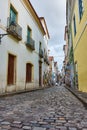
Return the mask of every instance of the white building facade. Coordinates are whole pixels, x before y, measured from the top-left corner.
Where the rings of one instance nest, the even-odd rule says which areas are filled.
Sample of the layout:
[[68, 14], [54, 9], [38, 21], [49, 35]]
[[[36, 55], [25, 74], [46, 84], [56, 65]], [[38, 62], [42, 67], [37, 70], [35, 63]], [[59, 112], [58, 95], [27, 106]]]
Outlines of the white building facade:
[[[48, 55], [47, 48], [47, 47], [49, 36], [48, 32], [47, 34], [37, 14], [31, 4], [30, 1], [26, 0], [2, 0], [4, 1], [0, 1], [0, 34], [10, 34], [1, 38], [0, 53], [0, 79], [0, 93], [12, 92], [23, 91], [27, 90], [36, 89], [40, 87], [43, 87], [43, 75], [46, 68], [47, 67], [48, 69], [48, 65], [47, 61], [46, 64], [44, 61], [44, 49]], [[44, 68], [44, 63], [45, 65], [45, 67]], [[45, 27], [46, 29], [46, 24]], [[47, 35], [48, 37], [45, 36]]]

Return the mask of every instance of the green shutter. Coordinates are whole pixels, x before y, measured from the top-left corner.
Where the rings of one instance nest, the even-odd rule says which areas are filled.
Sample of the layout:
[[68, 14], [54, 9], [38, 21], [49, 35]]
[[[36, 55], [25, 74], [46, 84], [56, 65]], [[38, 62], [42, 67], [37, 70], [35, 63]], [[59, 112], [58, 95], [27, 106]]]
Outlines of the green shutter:
[[29, 42], [30, 41], [31, 31], [29, 27], [27, 30], [27, 41]]
[[10, 19], [11, 23], [12, 21], [16, 22], [17, 14], [11, 6], [10, 11]]
[[28, 28], [27, 34], [29, 38], [30, 37], [30, 33], [31, 33], [30, 29]]

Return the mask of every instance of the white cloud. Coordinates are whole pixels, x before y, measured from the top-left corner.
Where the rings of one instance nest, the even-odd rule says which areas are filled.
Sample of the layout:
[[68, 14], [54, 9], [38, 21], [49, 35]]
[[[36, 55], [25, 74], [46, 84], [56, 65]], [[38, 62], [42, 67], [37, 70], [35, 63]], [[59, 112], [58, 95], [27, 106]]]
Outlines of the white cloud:
[[59, 67], [60, 70], [61, 68], [61, 67], [64, 57], [63, 59], [64, 55], [63, 51], [64, 37], [64, 28], [66, 23], [65, 22], [66, 11], [65, 8], [66, 4], [66, 0], [52, 0], [54, 1], [48, 0], [30, 0], [38, 15], [41, 17], [41, 16], [45, 18], [47, 25], [49, 33], [51, 37], [51, 40], [50, 38], [49, 43], [50, 55], [53, 55], [56, 61], [58, 61]]

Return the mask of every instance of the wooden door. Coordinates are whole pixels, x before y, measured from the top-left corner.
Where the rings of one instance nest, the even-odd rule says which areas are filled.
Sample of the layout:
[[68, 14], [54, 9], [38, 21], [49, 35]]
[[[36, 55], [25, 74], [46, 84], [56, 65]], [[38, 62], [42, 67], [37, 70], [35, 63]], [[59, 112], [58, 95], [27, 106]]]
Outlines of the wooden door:
[[32, 65], [29, 63], [27, 63], [26, 66], [26, 83], [28, 83], [32, 81]]
[[8, 71], [7, 84], [9, 85], [13, 85], [15, 82], [15, 56], [14, 56], [10, 54], [8, 56]]
[[39, 63], [39, 86], [42, 86], [42, 65], [43, 64]]

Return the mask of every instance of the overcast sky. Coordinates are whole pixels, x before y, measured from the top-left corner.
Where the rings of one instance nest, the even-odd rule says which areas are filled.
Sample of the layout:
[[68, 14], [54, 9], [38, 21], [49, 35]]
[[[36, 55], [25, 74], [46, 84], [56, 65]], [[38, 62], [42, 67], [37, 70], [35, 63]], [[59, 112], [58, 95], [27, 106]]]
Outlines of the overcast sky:
[[59, 0], [61, 1], [57, 0], [30, 0], [30, 1], [32, 4], [39, 17], [44, 17], [46, 21], [48, 29], [50, 36], [49, 44], [50, 54], [52, 56], [54, 56], [54, 60], [58, 62], [59, 71], [62, 67], [62, 63], [64, 59], [63, 45], [65, 44], [64, 37], [64, 28], [66, 24], [65, 20], [66, 14], [65, 5], [66, 7], [66, 0]]

